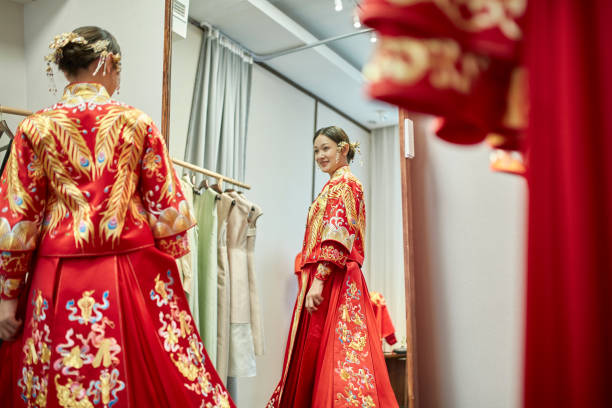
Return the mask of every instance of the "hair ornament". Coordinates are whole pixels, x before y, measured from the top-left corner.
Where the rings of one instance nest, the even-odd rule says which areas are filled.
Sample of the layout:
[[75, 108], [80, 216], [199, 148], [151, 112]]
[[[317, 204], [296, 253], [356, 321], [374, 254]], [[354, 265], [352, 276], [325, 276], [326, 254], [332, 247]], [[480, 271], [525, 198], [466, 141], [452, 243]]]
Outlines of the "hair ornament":
[[352, 142], [341, 141], [337, 146], [338, 152], [339, 153], [344, 147], [348, 145], [350, 150], [354, 151], [355, 153], [359, 155], [359, 157], [360, 165], [363, 166], [362, 155], [360, 148], [360, 141]]
[[99, 59], [98, 64], [93, 74], [96, 75], [103, 66], [103, 75], [106, 75], [106, 58], [111, 53], [113, 61], [116, 65], [119, 72], [121, 68], [121, 55], [114, 55], [107, 50], [110, 44], [110, 40], [99, 40], [89, 44], [87, 40], [82, 36], [74, 32], [66, 32], [55, 36], [49, 45], [51, 52], [44, 58], [47, 65], [46, 70], [46, 74], [50, 82], [49, 92], [57, 93], [57, 88], [54, 79], [53, 71], [51, 63], [58, 65], [63, 55], [63, 49], [68, 43], [80, 44], [84, 46], [88, 46], [94, 53], [99, 54]]
[[54, 80], [53, 71], [51, 64], [53, 63], [58, 64], [63, 55], [62, 49], [69, 43], [76, 43], [86, 45], [87, 41], [81, 36], [73, 32], [66, 32], [55, 36], [52, 42], [50, 42], [49, 47], [52, 51], [46, 56], [44, 58], [46, 62], [46, 74], [50, 83], [49, 91], [55, 94], [57, 93], [57, 87]]

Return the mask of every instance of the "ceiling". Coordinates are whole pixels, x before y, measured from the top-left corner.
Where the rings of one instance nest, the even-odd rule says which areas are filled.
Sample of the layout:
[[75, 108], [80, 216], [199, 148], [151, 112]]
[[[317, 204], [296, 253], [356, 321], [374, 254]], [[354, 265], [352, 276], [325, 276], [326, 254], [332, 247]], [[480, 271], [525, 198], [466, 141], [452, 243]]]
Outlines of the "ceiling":
[[[353, 26], [353, 16], [356, 6], [356, 0], [343, 0], [343, 11], [334, 11], [334, 0], [190, 0], [188, 16], [200, 22], [207, 22], [255, 54], [269, 54], [336, 36], [362, 30]], [[368, 99], [365, 89], [366, 84], [361, 72], [373, 49], [370, 32], [306, 50], [282, 56], [266, 61], [267, 65], [370, 129], [397, 124], [397, 115], [396, 107]]]

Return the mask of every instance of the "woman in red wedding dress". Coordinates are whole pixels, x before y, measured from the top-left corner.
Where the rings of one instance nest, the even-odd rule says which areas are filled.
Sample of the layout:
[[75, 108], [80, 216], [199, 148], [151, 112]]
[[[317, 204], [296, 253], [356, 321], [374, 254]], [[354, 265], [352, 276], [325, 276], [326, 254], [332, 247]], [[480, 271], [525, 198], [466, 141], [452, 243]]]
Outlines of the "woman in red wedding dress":
[[281, 380], [268, 403], [267, 408], [325, 408], [330, 407], [389, 408], [398, 407], [390, 383], [368, 290], [360, 268], [364, 258], [365, 208], [361, 183], [350, 171], [348, 164], [353, 159], [358, 144], [351, 143], [343, 130], [334, 126], [318, 130], [313, 141], [315, 159], [321, 170], [329, 174], [331, 178], [310, 207], [301, 257], [300, 286], [291, 324]]
[[0, 399], [3, 407], [205, 407], [234, 407], [204, 348], [192, 318], [179, 279], [174, 259], [188, 252], [185, 233], [195, 223], [182, 194], [163, 139], [149, 115], [110, 98], [119, 85], [120, 49], [114, 37], [98, 27], [84, 27], [57, 36], [50, 46], [52, 52], [47, 58], [48, 64], [56, 63], [70, 81], [60, 102], [36, 113], [21, 122], [0, 185], [0, 337], [5, 340], [0, 349]]

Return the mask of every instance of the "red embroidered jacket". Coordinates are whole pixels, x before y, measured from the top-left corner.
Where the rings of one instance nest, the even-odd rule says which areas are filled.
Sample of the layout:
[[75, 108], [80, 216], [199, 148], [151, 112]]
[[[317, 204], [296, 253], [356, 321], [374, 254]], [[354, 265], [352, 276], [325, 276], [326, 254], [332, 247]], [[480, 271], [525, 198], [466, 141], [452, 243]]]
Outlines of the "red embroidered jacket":
[[332, 263], [339, 267], [343, 268], [348, 259], [362, 265], [364, 259], [365, 219], [365, 205], [363, 199], [363, 189], [361, 183], [350, 171], [349, 166], [343, 166], [335, 172], [311, 206], [309, 211], [302, 253], [302, 266], [311, 263], [320, 263], [317, 278], [324, 279], [332, 272], [326, 263]]
[[25, 119], [19, 126], [0, 185], [0, 296], [11, 299], [17, 296], [34, 250], [45, 256], [75, 256], [100, 255], [123, 252], [152, 245], [176, 257], [188, 252], [184, 232], [195, 224], [168, 155], [164, 140], [149, 116], [134, 108], [111, 99], [103, 86], [91, 83], [76, 83], [68, 86], [60, 102]]

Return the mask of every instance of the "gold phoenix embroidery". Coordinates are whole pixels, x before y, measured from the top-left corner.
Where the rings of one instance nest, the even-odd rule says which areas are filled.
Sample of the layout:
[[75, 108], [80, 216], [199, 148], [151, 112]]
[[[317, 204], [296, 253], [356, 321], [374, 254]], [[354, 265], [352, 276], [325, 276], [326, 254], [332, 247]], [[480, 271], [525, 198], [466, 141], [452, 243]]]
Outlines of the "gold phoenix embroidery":
[[[73, 218], [73, 232], [76, 246], [79, 247], [90, 240], [94, 228], [90, 216], [91, 209], [87, 200], [71, 176], [67, 172], [59, 159], [53, 153], [58, 150], [55, 139], [51, 133], [52, 124], [48, 117], [36, 115], [25, 119], [21, 125], [22, 130], [31, 138], [33, 145], [37, 147], [36, 155], [42, 160], [42, 165], [49, 180], [49, 187], [57, 197], [57, 201], [50, 200], [56, 205], [49, 209], [51, 220], [45, 229], [52, 230], [65, 215], [64, 211], [71, 211]], [[57, 205], [60, 200], [62, 205]]]

